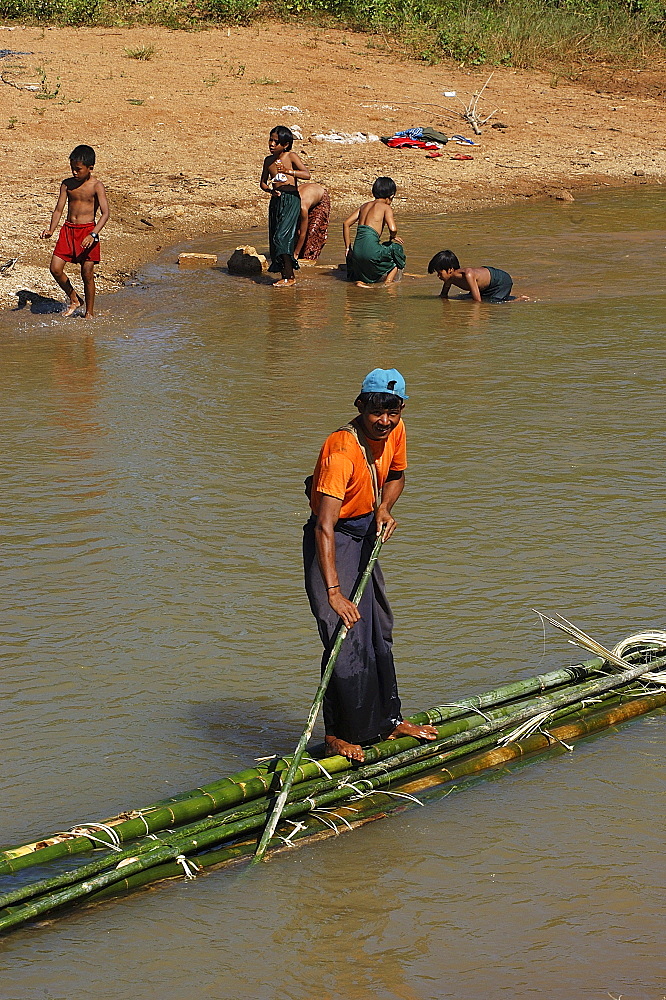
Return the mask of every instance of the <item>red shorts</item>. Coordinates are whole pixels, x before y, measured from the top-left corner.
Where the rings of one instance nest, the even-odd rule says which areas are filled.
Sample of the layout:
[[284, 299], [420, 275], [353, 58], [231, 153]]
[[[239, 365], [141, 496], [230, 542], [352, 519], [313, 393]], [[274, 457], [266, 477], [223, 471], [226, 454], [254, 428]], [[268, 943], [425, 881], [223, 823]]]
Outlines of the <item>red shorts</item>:
[[54, 251], [54, 255], [65, 261], [81, 264], [87, 261], [96, 263], [100, 261], [100, 247], [98, 240], [89, 248], [84, 250], [81, 246], [82, 240], [94, 230], [95, 223], [79, 224], [65, 222], [60, 231]]

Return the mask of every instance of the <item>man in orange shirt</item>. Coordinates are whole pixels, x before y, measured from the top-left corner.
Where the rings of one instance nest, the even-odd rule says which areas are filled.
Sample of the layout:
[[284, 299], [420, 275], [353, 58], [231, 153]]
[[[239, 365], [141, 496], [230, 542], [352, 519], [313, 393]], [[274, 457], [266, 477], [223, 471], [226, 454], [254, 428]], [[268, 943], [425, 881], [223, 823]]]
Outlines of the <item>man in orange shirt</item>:
[[377, 534], [383, 527], [386, 541], [397, 527], [391, 511], [404, 489], [406, 466], [406, 434], [402, 417], [406, 396], [405, 380], [396, 369], [374, 369], [365, 379], [355, 403], [359, 413], [352, 421], [326, 438], [313, 473], [310, 495], [312, 514], [304, 529], [305, 587], [324, 647], [322, 668], [328, 659], [340, 621], [351, 630], [340, 651], [324, 702], [325, 739], [329, 751], [356, 761], [364, 761], [362, 744], [405, 734], [432, 740], [438, 734], [433, 726], [419, 726], [402, 720], [392, 652], [393, 616], [385, 593], [384, 578], [377, 563], [357, 609], [349, 597], [369, 558]]

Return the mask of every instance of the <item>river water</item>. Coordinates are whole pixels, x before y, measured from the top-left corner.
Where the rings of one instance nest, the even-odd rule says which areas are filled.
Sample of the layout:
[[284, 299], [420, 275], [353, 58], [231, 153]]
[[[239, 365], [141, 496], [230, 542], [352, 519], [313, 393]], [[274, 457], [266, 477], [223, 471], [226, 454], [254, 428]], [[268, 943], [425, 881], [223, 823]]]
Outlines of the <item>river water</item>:
[[[349, 288], [333, 271], [304, 271], [296, 290], [280, 291], [215, 270], [178, 271], [172, 250], [143, 271], [139, 284], [102, 301], [92, 337], [84, 324], [27, 308], [1, 317], [4, 535], [2, 713], [1, 842], [13, 843], [140, 806], [247, 766], [259, 755], [294, 747], [316, 684], [320, 649], [302, 588], [298, 546], [307, 509], [302, 486], [325, 434], [348, 419], [361, 378], [374, 366], [397, 367], [407, 376], [410, 468], [396, 535], [382, 556], [396, 621], [396, 656], [404, 711], [414, 711], [584, 658], [560, 636], [544, 632], [532, 608], [561, 612], [607, 645], [641, 628], [663, 626], [665, 360], [664, 191], [590, 193], [573, 203], [540, 202], [472, 214], [407, 219], [396, 204], [411, 273], [422, 274], [432, 252], [450, 246], [465, 263], [503, 266], [535, 301], [494, 306], [438, 299], [436, 278], [406, 278], [393, 290]], [[12, 934], [0, 953], [0, 996], [5, 1000], [62, 1000], [131, 995], [136, 1000], [319, 998], [323, 1000], [510, 1000], [514, 998], [664, 1000], [664, 865], [666, 719], [655, 715], [551, 758], [329, 841], [304, 847], [242, 877], [235, 871], [169, 884]], [[200, 241], [196, 248], [219, 251], [266, 239], [263, 222], [247, 234]], [[333, 264], [340, 258], [337, 230], [321, 260]]]

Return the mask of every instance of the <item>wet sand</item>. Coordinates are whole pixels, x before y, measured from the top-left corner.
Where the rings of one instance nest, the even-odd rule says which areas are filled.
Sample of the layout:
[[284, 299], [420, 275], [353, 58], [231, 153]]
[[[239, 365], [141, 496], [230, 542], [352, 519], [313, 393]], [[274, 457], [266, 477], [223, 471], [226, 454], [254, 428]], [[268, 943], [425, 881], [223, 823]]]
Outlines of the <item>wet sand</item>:
[[[417, 125], [432, 125], [447, 134], [474, 135], [457, 114], [486, 81], [491, 69], [417, 63], [380, 37], [307, 27], [264, 25], [186, 33], [162, 28], [90, 29], [18, 27], [3, 30], [3, 44], [18, 54], [1, 59], [0, 114], [6, 140], [0, 153], [0, 264], [18, 256], [18, 261], [0, 279], [0, 306], [15, 307], [18, 292], [61, 297], [47, 270], [54, 243], [37, 238], [49, 219], [72, 146], [85, 141], [98, 149], [98, 175], [108, 187], [113, 216], [104, 233], [98, 290], [114, 290], [164, 247], [193, 237], [257, 226], [257, 246], [265, 246], [267, 198], [257, 187], [269, 129], [277, 123], [299, 126], [303, 139], [296, 144], [317, 180], [329, 187], [333, 203], [332, 245], [340, 244], [338, 221], [368, 195], [369, 186], [380, 173], [395, 177], [399, 190], [395, 211], [439, 214], [535, 198], [571, 199], [579, 189], [661, 183], [666, 175], [666, 151], [663, 98], [666, 70], [616, 71], [602, 64], [583, 71], [575, 84], [552, 73], [497, 68], [478, 105], [481, 118], [495, 111], [473, 149], [447, 144], [440, 158], [427, 158], [424, 151], [392, 151], [379, 142], [343, 146], [315, 140], [314, 135], [332, 130], [386, 135]], [[153, 46], [153, 56], [145, 62], [128, 57], [126, 49]], [[474, 156], [468, 162], [451, 159], [460, 150]]]

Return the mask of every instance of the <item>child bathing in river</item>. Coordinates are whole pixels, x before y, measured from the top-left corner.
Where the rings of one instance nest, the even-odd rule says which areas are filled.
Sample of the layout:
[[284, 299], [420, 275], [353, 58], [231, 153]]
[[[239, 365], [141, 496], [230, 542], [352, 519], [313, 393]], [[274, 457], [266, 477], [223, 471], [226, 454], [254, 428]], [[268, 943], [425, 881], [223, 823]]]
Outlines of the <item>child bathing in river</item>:
[[[41, 237], [47, 239], [52, 237], [67, 202], [67, 219], [60, 231], [50, 265], [50, 272], [70, 300], [64, 314], [71, 317], [83, 303], [64, 270], [66, 262], [79, 263], [84, 287], [85, 307], [85, 319], [93, 318], [95, 293], [94, 267], [100, 260], [99, 233], [109, 219], [109, 210], [104, 184], [91, 175], [96, 158], [94, 149], [87, 145], [78, 145], [69, 156], [72, 176], [62, 180], [57, 201], [48, 227], [42, 231]], [[101, 217], [95, 222], [98, 209]]]
[[[471, 299], [477, 302], [485, 301], [495, 303], [516, 300], [511, 294], [513, 283], [511, 276], [505, 271], [498, 268], [486, 266], [462, 268], [456, 255], [451, 250], [442, 250], [433, 256], [428, 265], [428, 274], [436, 273], [443, 284], [440, 296], [447, 298], [452, 284], [470, 293]], [[528, 296], [521, 296], [518, 300], [529, 301]]]
[[[377, 283], [391, 284], [399, 277], [406, 264], [403, 241], [398, 235], [391, 203], [397, 191], [395, 182], [389, 177], [378, 177], [372, 187], [373, 200], [365, 203], [343, 222], [343, 235], [347, 261], [347, 278], [361, 287], [368, 287]], [[352, 247], [351, 242], [350, 227], [358, 222], [357, 233]], [[388, 228], [389, 240], [382, 244], [380, 240], [384, 227]]]
[[271, 193], [269, 208], [269, 239], [271, 263], [268, 271], [281, 273], [282, 278], [274, 283], [275, 288], [295, 285], [294, 270], [299, 268], [294, 251], [301, 210], [300, 198], [298, 190], [298, 180], [309, 180], [310, 172], [297, 154], [292, 151], [294, 135], [286, 126], [277, 126], [269, 133], [269, 154], [264, 161], [260, 182], [261, 189]]

